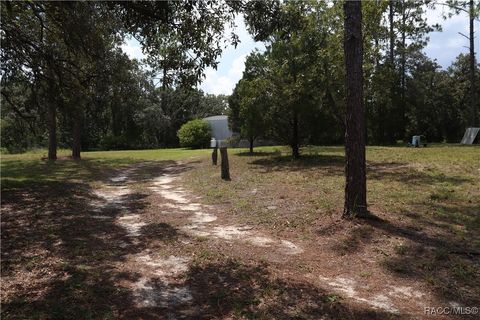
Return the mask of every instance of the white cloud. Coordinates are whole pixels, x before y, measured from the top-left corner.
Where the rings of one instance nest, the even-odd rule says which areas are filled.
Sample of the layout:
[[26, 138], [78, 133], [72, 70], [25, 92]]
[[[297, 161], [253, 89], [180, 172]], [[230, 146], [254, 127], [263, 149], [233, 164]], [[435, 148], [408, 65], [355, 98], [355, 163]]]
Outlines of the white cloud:
[[[230, 45], [224, 51], [221, 57], [217, 70], [210, 68], [207, 69], [205, 73], [205, 78], [201, 85], [201, 89], [208, 93], [219, 94], [231, 94], [236, 84], [242, 77], [245, 66], [245, 62], [247, 55], [257, 47], [261, 49], [265, 46], [261, 43], [256, 43], [249, 34], [247, 30], [242, 16], [237, 16], [235, 20], [236, 27], [233, 31], [238, 35], [240, 42], [236, 48]], [[228, 26], [225, 31], [225, 35], [227, 38], [232, 30]]]
[[142, 52], [141, 46], [139, 42], [137, 40], [133, 39], [128, 39], [121, 45], [121, 49], [131, 58], [129, 59], [136, 59], [140, 60], [144, 58], [145, 58], [145, 56]]
[[234, 84], [232, 80], [225, 76], [220, 76], [214, 69], [208, 68], [205, 72], [205, 79], [202, 83], [202, 88], [205, 92], [210, 93], [217, 94], [231, 94], [231, 88], [233, 88]]
[[[449, 7], [438, 5], [435, 10], [431, 9], [427, 10], [426, 14], [427, 20], [429, 24], [438, 23], [442, 26], [442, 31], [429, 34], [430, 40], [425, 49], [427, 56], [438, 61], [444, 68], [448, 67], [460, 53], [467, 52], [468, 40], [458, 33], [460, 32], [468, 35], [469, 29], [469, 23], [468, 14], [463, 12], [446, 19], [443, 19], [443, 15], [447, 15], [449, 12]], [[478, 29], [479, 24], [476, 21], [475, 25], [475, 29]]]
[[241, 77], [245, 68], [245, 63], [247, 56], [247, 54], [243, 54], [235, 59], [232, 64], [232, 66], [229, 72], [230, 75], [234, 77], [238, 77], [237, 78], [238, 81]]
[[232, 93], [236, 83], [241, 79], [245, 67], [246, 53], [233, 60], [233, 61], [228, 69], [228, 72], [225, 74], [220, 73], [212, 68], [208, 68], [205, 73], [205, 79], [202, 83], [201, 87], [205, 92], [215, 94], [224, 94], [228, 95]]

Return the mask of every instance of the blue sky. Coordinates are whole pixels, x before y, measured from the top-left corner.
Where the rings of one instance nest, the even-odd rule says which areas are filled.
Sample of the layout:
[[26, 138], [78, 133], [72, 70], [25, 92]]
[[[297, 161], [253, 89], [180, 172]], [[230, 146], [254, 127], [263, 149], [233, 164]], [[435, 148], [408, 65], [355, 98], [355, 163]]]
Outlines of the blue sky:
[[[239, 36], [241, 42], [236, 48], [229, 46], [225, 49], [219, 60], [219, 64], [217, 70], [209, 68], [205, 71], [205, 79], [199, 87], [207, 93], [220, 94], [230, 94], [238, 81], [242, 76], [246, 56], [256, 48], [263, 50], [264, 46], [262, 43], [253, 41], [252, 37], [248, 34], [242, 17], [237, 17], [236, 21], [237, 27], [235, 31]], [[430, 24], [439, 23], [443, 27], [443, 32], [434, 32], [429, 34], [430, 40], [427, 46], [424, 50], [428, 57], [436, 60], [444, 68], [448, 67], [458, 54], [468, 52], [468, 40], [459, 34], [458, 32], [468, 35], [469, 20], [467, 14], [461, 14], [445, 20], [442, 19], [442, 7], [435, 10], [427, 10], [427, 20]], [[129, 40], [121, 47], [130, 57], [140, 59], [143, 57], [140, 45], [136, 40]], [[475, 37], [475, 46], [477, 53], [480, 46], [480, 36]], [[480, 34], [480, 23], [476, 21], [475, 26], [476, 34]]]

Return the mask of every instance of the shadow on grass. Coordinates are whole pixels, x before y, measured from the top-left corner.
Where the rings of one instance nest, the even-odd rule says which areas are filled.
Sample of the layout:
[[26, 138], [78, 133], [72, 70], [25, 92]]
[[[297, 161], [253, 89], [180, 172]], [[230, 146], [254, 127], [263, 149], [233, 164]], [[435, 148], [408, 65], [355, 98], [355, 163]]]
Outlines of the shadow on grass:
[[152, 223], [154, 224], [149, 224], [141, 228], [141, 239], [144, 239], [144, 241], [148, 241], [148, 239], [152, 239], [159, 240], [166, 242], [173, 242], [179, 239], [179, 233], [177, 228], [173, 227], [169, 224], [165, 223]]
[[242, 157], [260, 157], [275, 156], [279, 156], [281, 155], [281, 151], [279, 150], [275, 150], [277, 151], [267, 151], [269, 152], [263, 151], [255, 151], [252, 153], [248, 152], [250, 151], [235, 153], [234, 155]]
[[109, 176], [117, 169], [131, 164], [132, 159], [83, 159], [81, 160], [62, 160], [58, 161], [38, 160], [14, 160], [2, 161], [2, 190], [14, 188], [26, 188], [34, 186], [37, 184], [45, 184], [63, 182], [71, 180], [80, 180], [86, 182], [101, 180]]
[[[113, 282], [118, 272], [112, 267], [118, 262], [124, 260], [125, 255], [136, 252], [139, 248], [130, 245], [125, 248], [119, 246], [127, 235], [125, 230], [114, 223], [115, 216], [120, 212], [116, 208], [106, 208], [101, 214], [108, 214], [112, 219], [95, 219], [88, 203], [101, 200], [95, 197], [88, 185], [77, 183], [54, 183], [34, 186], [27, 190], [17, 190], [15, 195], [5, 191], [2, 206], [7, 209], [2, 213], [2, 276], [6, 284], [5, 293], [9, 298], [2, 300], [2, 319], [48, 318], [60, 319], [87, 318], [104, 318], [113, 317], [115, 305], [127, 304], [131, 303], [131, 297]], [[137, 203], [131, 204], [139, 210], [142, 208], [141, 197], [137, 197]]]
[[457, 184], [469, 182], [472, 180], [467, 177], [447, 175], [433, 171], [419, 171], [412, 167], [406, 162], [368, 162], [367, 167], [367, 178], [377, 180], [393, 180], [409, 184], [426, 185], [445, 183]]
[[345, 306], [339, 297], [332, 295], [309, 282], [294, 280], [286, 277], [278, 278], [273, 277], [269, 272], [266, 265], [252, 265], [244, 264], [234, 260], [227, 260], [220, 262], [210, 262], [203, 265], [192, 266], [188, 272], [186, 281], [193, 292], [194, 304], [198, 309], [196, 319], [218, 319], [235, 317], [251, 319], [263, 318], [268, 319], [318, 319], [322, 318], [333, 319], [394, 319], [399, 317], [388, 313], [358, 306]]
[[263, 173], [274, 171], [297, 171], [308, 170], [321, 167], [330, 170], [332, 174], [341, 174], [344, 166], [344, 156], [328, 155], [302, 155], [299, 159], [295, 159], [290, 156], [274, 156], [276, 155], [262, 158], [251, 161], [250, 164], [254, 165], [255, 170], [261, 168]]
[[[460, 236], [452, 232], [441, 230], [434, 219], [430, 220], [416, 216], [409, 222], [401, 224], [378, 218], [360, 220], [364, 226], [363, 231], [373, 233], [374, 229], [381, 234], [396, 239], [402, 239], [403, 244], [395, 247], [393, 253], [386, 254], [381, 264], [388, 270], [400, 278], [414, 279], [427, 284], [432, 292], [442, 301], [446, 303], [453, 301], [466, 306], [475, 306], [480, 304], [480, 241], [478, 227], [469, 235]], [[345, 241], [355, 242], [358, 246], [366, 245], [372, 238], [361, 239], [356, 232]], [[474, 212], [471, 207], [461, 207], [452, 210], [458, 213], [462, 213], [473, 218]], [[454, 218], [445, 216], [441, 221], [450, 225], [456, 225]], [[478, 226], [478, 217], [475, 224]]]
[[[2, 319], [108, 319], [117, 318], [129, 310], [136, 308], [133, 293], [120, 284], [124, 281], [134, 281], [140, 276], [134, 272], [124, 273], [116, 267], [125, 262], [127, 256], [143, 252], [150, 241], [174, 241], [177, 236], [176, 229], [165, 223], [149, 225], [142, 229], [141, 241], [134, 242], [126, 229], [116, 223], [116, 219], [123, 214], [142, 214], [148, 204], [146, 200], [147, 194], [135, 190], [119, 198], [125, 203], [118, 205], [96, 195], [91, 184], [78, 181], [101, 182], [113, 185], [118, 184], [106, 179], [113, 169], [104, 169], [94, 162], [82, 160], [78, 162], [53, 164], [37, 162], [10, 166], [7, 177], [14, 177], [18, 173], [30, 178], [22, 180], [23, 184], [2, 186], [2, 231], [1, 235]], [[161, 174], [172, 162], [141, 163], [131, 175], [131, 181], [136, 183], [149, 180]], [[177, 171], [188, 170], [188, 165], [176, 167]], [[55, 169], [64, 170], [60, 176], [56, 175]], [[38, 173], [34, 170], [45, 170]]]
[[[341, 255], [351, 254], [362, 251], [364, 247], [371, 243], [374, 239], [373, 229], [367, 225], [363, 227], [356, 228], [349, 232], [347, 237], [343, 239], [336, 242], [332, 247], [333, 251]], [[319, 232], [321, 234], [329, 231], [327, 230], [323, 230]]]
[[[322, 174], [331, 175], [335, 176], [344, 174], [344, 170], [345, 160], [344, 156], [335, 155], [307, 154], [303, 155], [298, 159], [294, 159], [289, 155], [280, 155], [274, 152], [267, 152], [250, 155], [255, 159], [248, 163], [253, 165], [255, 170], [261, 168], [261, 172], [267, 173], [273, 171], [306, 171], [317, 168], [322, 170]], [[471, 182], [471, 179], [466, 177], [449, 175], [433, 171], [419, 171], [412, 167], [406, 162], [369, 162], [367, 164], [367, 178], [374, 180], [395, 180], [407, 184], [426, 185], [446, 183], [457, 184]], [[242, 153], [241, 156], [248, 156], [248, 153]]]

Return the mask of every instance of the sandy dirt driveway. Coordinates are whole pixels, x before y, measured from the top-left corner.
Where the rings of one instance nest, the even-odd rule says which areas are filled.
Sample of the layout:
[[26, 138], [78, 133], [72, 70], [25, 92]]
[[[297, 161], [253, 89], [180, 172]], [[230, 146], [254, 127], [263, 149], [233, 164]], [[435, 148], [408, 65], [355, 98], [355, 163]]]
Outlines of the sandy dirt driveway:
[[[181, 180], [182, 172], [189, 169], [190, 165], [185, 163], [176, 163], [165, 167], [141, 185], [148, 190], [149, 208], [143, 212], [129, 212], [128, 207], [128, 196], [134, 192], [136, 171], [142, 171], [142, 164], [110, 178], [109, 182], [95, 192], [103, 203], [93, 204], [100, 211], [95, 219], [108, 219], [100, 213], [105, 209], [116, 208], [115, 223], [126, 231], [125, 239], [119, 245], [123, 247], [143, 245], [144, 231], [153, 235], [151, 246], [127, 255], [118, 267], [120, 272], [139, 275], [134, 280], [121, 283], [132, 292], [135, 308], [140, 313], [144, 310], [164, 310], [160, 313], [168, 318], [183, 317], [189, 318], [219, 316], [210, 313], [212, 308], [220, 312], [220, 318], [233, 312], [239, 315], [259, 306], [258, 313], [267, 315], [272, 311], [270, 303], [277, 304], [278, 297], [268, 297], [261, 286], [249, 288], [261, 299], [252, 306], [249, 296], [244, 301], [232, 306], [228, 299], [222, 302], [222, 297], [216, 297], [215, 306], [209, 305], [212, 301], [205, 297], [218, 295], [218, 286], [228, 287], [239, 283], [230, 283], [232, 275], [223, 276], [224, 263], [235, 263], [240, 268], [261, 268], [266, 281], [291, 281], [293, 288], [308, 285], [313, 292], [306, 301], [299, 301], [299, 297], [292, 297], [286, 314], [279, 313], [279, 317], [289, 317], [297, 313], [302, 317], [338, 318], [344, 312], [350, 317], [410, 317], [415, 309], [419, 315], [424, 304], [432, 298], [415, 287], [386, 282], [380, 288], [358, 280], [348, 274], [340, 275], [329, 270], [321, 274], [290, 268], [294, 263], [312, 258], [311, 245], [274, 237], [253, 225], [237, 225], [234, 220], [222, 214], [221, 207], [203, 204], [202, 199], [189, 191], [185, 181]], [[204, 268], [206, 263], [221, 263], [207, 277], [215, 277], [213, 289], [199, 285], [206, 279], [198, 279], [199, 274], [193, 274], [195, 268]], [[170, 233], [170, 240], [162, 241], [160, 251], [154, 247], [160, 244], [155, 239], [155, 231], [160, 238]], [[337, 314], [326, 308], [346, 308]]]
[[[6, 319], [31, 317], [46, 318], [69, 318], [83, 315], [87, 318], [164, 319], [393, 319], [430, 318], [423, 313], [423, 306], [436, 303], [432, 297], [420, 287], [406, 281], [401, 285], [388, 278], [372, 283], [355, 275], [354, 265], [334, 265], [323, 251], [321, 245], [303, 240], [277, 237], [256, 225], [240, 224], [224, 212], [221, 205], [206, 205], [199, 196], [192, 193], [182, 175], [195, 166], [195, 162], [172, 162], [165, 163], [147, 162], [133, 165], [113, 172], [92, 187], [81, 184], [62, 191], [71, 201], [60, 208], [58, 199], [54, 201], [44, 194], [17, 195], [17, 206], [6, 204], [2, 228], [10, 240], [4, 248], [2, 303]], [[29, 271], [23, 265], [35, 257], [35, 264]], [[12, 258], [20, 244], [22, 259]], [[42, 214], [32, 221], [32, 214], [41, 209]], [[44, 201], [29, 205], [33, 196]], [[42, 239], [45, 235], [52, 234], [51, 239]]]

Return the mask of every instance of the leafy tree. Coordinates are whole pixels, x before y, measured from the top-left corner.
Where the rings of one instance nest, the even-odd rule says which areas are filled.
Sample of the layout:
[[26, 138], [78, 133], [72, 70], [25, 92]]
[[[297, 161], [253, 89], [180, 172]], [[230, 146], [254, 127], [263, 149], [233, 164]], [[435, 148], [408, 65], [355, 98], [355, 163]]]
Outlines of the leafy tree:
[[[476, 114], [475, 118], [480, 118], [480, 100], [475, 100], [475, 103], [472, 108], [471, 99], [471, 60], [470, 55], [460, 54], [452, 64], [451, 66], [447, 68], [448, 78], [448, 83], [445, 87], [453, 97], [453, 102], [449, 107], [456, 110], [450, 112], [457, 115], [456, 119], [461, 119], [454, 122], [451, 124], [458, 123], [460, 120], [462, 128], [454, 135], [456, 142], [460, 139], [465, 130], [464, 129], [472, 124], [472, 110], [475, 110]], [[474, 70], [475, 78], [480, 78], [480, 64], [476, 63]]]
[[406, 113], [407, 113], [405, 96], [406, 94], [406, 80], [408, 72], [408, 60], [410, 56], [425, 46], [428, 40], [427, 34], [432, 31], [441, 29], [439, 25], [429, 25], [426, 20], [425, 16], [425, 12], [427, 5], [430, 1], [400, 0], [402, 1], [389, 1], [389, 57], [387, 61], [392, 69], [391, 72], [396, 75], [391, 78], [394, 80], [390, 91], [391, 97], [391, 102], [394, 107], [393, 112], [397, 120], [393, 123], [396, 132], [394, 137], [390, 136], [390, 139], [405, 139], [406, 135]]
[[249, 140], [249, 144], [250, 152], [253, 153], [253, 148], [254, 140], [259, 137], [266, 134], [268, 127], [267, 121], [268, 109], [271, 103], [272, 99], [271, 85], [267, 76], [268, 70], [266, 56], [256, 51], [247, 57], [243, 77], [236, 86], [232, 95], [229, 100], [230, 110], [230, 115], [229, 119], [232, 128], [240, 133], [241, 135]]
[[[109, 60], [127, 33], [139, 39], [148, 57], [147, 61], [154, 73], [161, 72], [163, 93], [169, 86], [176, 85], [190, 89], [200, 81], [205, 66], [215, 66], [224, 42], [223, 32], [227, 22], [232, 23], [240, 4], [235, 2], [74, 2], [7, 2], [1, 7], [2, 61], [2, 82], [14, 81], [15, 74], [23, 74], [33, 86], [39, 108], [39, 114], [46, 114], [45, 120], [49, 133], [49, 159], [56, 159], [57, 137], [57, 125], [72, 127], [61, 132], [60, 138], [67, 140], [64, 132], [71, 134], [72, 157], [80, 158], [81, 143], [85, 135], [82, 131], [86, 120], [91, 120], [90, 115], [103, 113], [95, 108], [105, 108], [98, 101], [107, 101], [99, 95], [97, 89], [101, 87], [100, 80], [108, 80], [107, 74], [115, 72]], [[134, 135], [136, 126], [133, 120], [128, 120], [128, 130], [124, 132], [120, 129], [123, 125], [115, 121], [113, 126], [114, 136]], [[125, 112], [130, 113], [134, 108], [121, 109], [109, 109], [112, 119], [123, 118]], [[237, 38], [233, 33], [228, 41], [237, 44]], [[120, 96], [116, 91], [112, 98]], [[109, 91], [102, 87], [101, 92]]]
[[[319, 18], [323, 12], [327, 10], [327, 4], [322, 2], [287, 2], [278, 8], [273, 4], [268, 3], [261, 9], [273, 14], [272, 18], [280, 21], [272, 24], [264, 20], [258, 21], [247, 18], [251, 30], [257, 33], [256, 37], [266, 39], [268, 46], [265, 62], [268, 85], [271, 97], [267, 115], [269, 126], [269, 135], [278, 141], [287, 143], [292, 148], [292, 156], [297, 159], [300, 155], [300, 145], [304, 139], [308, 137], [308, 131], [299, 129], [307, 126], [312, 118], [310, 115], [318, 109], [318, 98], [322, 92], [315, 92], [318, 88], [318, 75], [322, 72], [323, 63], [316, 64], [321, 54], [322, 47], [325, 43], [326, 29], [320, 29], [325, 32], [318, 32], [317, 28], [320, 28]], [[248, 74], [244, 74], [244, 78], [248, 80]], [[269, 9], [269, 5], [273, 7], [273, 11]]]
[[448, 13], [443, 15], [445, 19], [461, 13], [467, 13], [469, 18], [469, 34], [467, 35], [459, 32], [460, 35], [466, 38], [469, 42], [469, 77], [470, 85], [469, 83], [470, 115], [469, 126], [478, 127], [478, 116], [476, 80], [476, 72], [475, 43], [474, 39], [475, 39], [474, 21], [477, 20], [480, 15], [480, 2], [473, 0], [466, 1], [452, 0], [445, 1], [433, 1], [433, 7], [443, 6], [449, 9]]
[[5, 43], [2, 47], [2, 60], [6, 61], [2, 69], [8, 79], [14, 69], [18, 73], [24, 73], [37, 88], [43, 87], [41, 91], [36, 89], [35, 93], [44, 92], [43, 98], [46, 103], [47, 121], [49, 129], [49, 159], [56, 159], [57, 133], [57, 110], [61, 110], [70, 117], [72, 128], [72, 157], [80, 158], [81, 129], [84, 116], [84, 110], [89, 101], [90, 81], [100, 74], [103, 70], [101, 61], [105, 54], [119, 39], [115, 33], [110, 32], [115, 20], [112, 16], [108, 16], [108, 12], [101, 11], [96, 3], [78, 2], [59, 3], [51, 2], [7, 2], [2, 8], [2, 39]]

